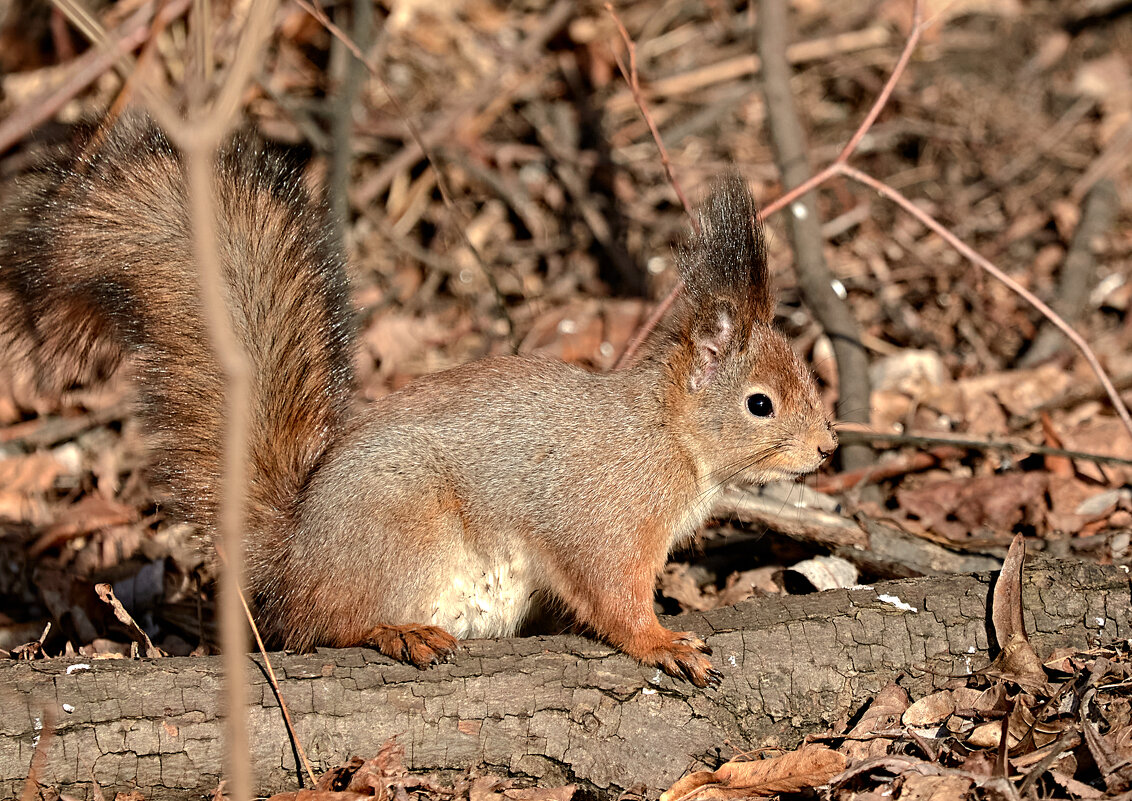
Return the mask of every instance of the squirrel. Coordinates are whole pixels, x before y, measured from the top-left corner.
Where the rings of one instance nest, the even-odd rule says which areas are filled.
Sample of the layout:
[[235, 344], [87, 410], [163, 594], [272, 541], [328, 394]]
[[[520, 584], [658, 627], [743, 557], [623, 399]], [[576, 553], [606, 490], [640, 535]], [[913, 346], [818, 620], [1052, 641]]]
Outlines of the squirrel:
[[[531, 354], [488, 358], [423, 377], [357, 411], [352, 400], [353, 335], [344, 257], [334, 248], [322, 204], [308, 196], [296, 168], [248, 135], [236, 135], [216, 154], [215, 211], [229, 313], [253, 367], [245, 540], [247, 581], [262, 632], [285, 649], [363, 645], [421, 667], [448, 657], [460, 638], [513, 636], [539, 593], [553, 598], [594, 634], [634, 658], [701, 687], [721, 681], [700, 636], [662, 627], [653, 608], [654, 585], [671, 548], [694, 537], [724, 484], [789, 479], [814, 471], [838, 445], [810, 372], [773, 325], [774, 308], [764, 236], [749, 188], [735, 173], [717, 182], [699, 213], [701, 227], [676, 254], [685, 290], [629, 368], [602, 374]], [[152, 122], [137, 112], [115, 122], [99, 147], [39, 176], [0, 242], [0, 348], [28, 359], [49, 392], [103, 380], [125, 365], [137, 385], [139, 413], [154, 450], [153, 475], [169, 494], [168, 511], [209, 534], [215, 529], [220, 483], [225, 387], [205, 331], [192, 248], [184, 167], [176, 150]]]

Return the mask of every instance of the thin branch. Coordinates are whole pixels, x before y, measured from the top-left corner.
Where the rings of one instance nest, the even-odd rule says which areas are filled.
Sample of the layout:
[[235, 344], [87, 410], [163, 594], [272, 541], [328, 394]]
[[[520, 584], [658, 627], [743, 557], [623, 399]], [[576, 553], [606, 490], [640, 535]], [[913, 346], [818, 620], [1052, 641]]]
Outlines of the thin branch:
[[[824, 169], [762, 208], [759, 213], [759, 219], [764, 220], [804, 195], [823, 184], [836, 174], [838, 165], [846, 162], [860, 144], [877, 119], [890, 98], [894, 88], [904, 73], [926, 25], [922, 18], [920, 0], [913, 0], [912, 18], [913, 25], [900, 55], [885, 85], [862, 122], [834, 161]], [[678, 281], [658, 307], [659, 314], [655, 312], [635, 334], [617, 362], [616, 369], [620, 369], [631, 362], [637, 350], [683, 289], [683, 283]], [[638, 89], [632, 93], [647, 120], [652, 120], [647, 104]], [[653, 134], [659, 146], [663, 148], [658, 132]], [[626, 79], [631, 91], [634, 87], [626, 75]], [[627, 38], [627, 31], [621, 34]], [[624, 30], [618, 19], [619, 27]]]
[[862, 123], [836, 158], [834, 163], [844, 163], [854, 153], [886, 105], [896, 85], [902, 76], [921, 37], [925, 26], [922, 17], [921, 0], [913, 0], [911, 30], [900, 55], [887, 82], [880, 92]]
[[[960, 254], [997, 279], [1035, 308], [1065, 335], [1078, 349], [1095, 374], [1128, 433], [1132, 437], [1132, 417], [1096, 356], [1084, 338], [1046, 304], [968, 246], [935, 219], [921, 210], [901, 193], [878, 180], [847, 165], [847, 160], [858, 146], [890, 97], [893, 89], [910, 61], [911, 54], [928, 23], [922, 20], [919, 0], [913, 0], [913, 25], [907, 41], [888, 81], [867, 115], [834, 162], [808, 180], [764, 207], [759, 216], [765, 218], [838, 174], [869, 186], [899, 205], [940, 236]], [[643, 340], [662, 316], [655, 313], [634, 337], [618, 362], [618, 366], [628, 363]], [[668, 309], [683, 286], [678, 283], [661, 304], [661, 309]]]
[[1017, 440], [1003, 440], [999, 441], [960, 436], [947, 435], [897, 434], [874, 432], [858, 428], [839, 428], [838, 435], [842, 440], [865, 443], [885, 443], [895, 445], [928, 446], [940, 446], [982, 451], [999, 451], [1029, 455], [1054, 456], [1103, 464], [1112, 464], [1132, 467], [1132, 459], [1076, 450], [1039, 445]]
[[1078, 349], [1099, 380], [1128, 433], [1132, 437], [1132, 417], [1109, 377], [1089, 345], [1064, 319], [1040, 299], [966, 244], [948, 229], [917, 206], [903, 194], [884, 183], [848, 165], [842, 163], [836, 165], [836, 172], [873, 189], [896, 204], [942, 238], [954, 249], [985, 272], [995, 278], [1037, 310], [1062, 332]]
[[[193, 116], [186, 127], [165, 129], [185, 155], [194, 250], [198, 264], [204, 316], [212, 345], [226, 380], [226, 413], [227, 421], [217, 534], [227, 555], [227, 568], [222, 575], [220, 605], [227, 716], [226, 740], [227, 770], [233, 800], [242, 801], [252, 798], [252, 779], [248, 754], [246, 654], [247, 632], [242, 617], [244, 558], [243, 535], [248, 478], [249, 414], [252, 374], [249, 356], [241, 343], [228, 310], [222, 264], [218, 248], [213, 182], [213, 161], [217, 147], [237, 116], [240, 100], [271, 31], [275, 0], [253, 0], [236, 52], [216, 102], [205, 112]], [[208, 90], [203, 86], [196, 96], [203, 98]]]
[[141, 8], [111, 34], [98, 42], [103, 46], [91, 48], [72, 62], [66, 78], [60, 86], [33, 97], [0, 122], [0, 153], [6, 150], [59, 111], [65, 104], [117, 64], [124, 54], [128, 54], [147, 41], [151, 34], [151, 26], [164, 25], [183, 14], [190, 6], [192, 0], [168, 0], [154, 16], [153, 3]]
[[[453, 200], [444, 174], [414, 121], [406, 112], [394, 92], [374, 65], [367, 59], [359, 46], [339, 27], [332, 22], [320, 7], [306, 0], [296, 0], [297, 4], [318, 21], [336, 38], [342, 42], [380, 84], [415, 142], [422, 152], [436, 176], [438, 189], [445, 205], [453, 214], [460, 214]], [[498, 312], [507, 325], [510, 344], [513, 352], [517, 352], [518, 344], [515, 325], [494, 274], [468, 235], [466, 225], [456, 225], [458, 233], [480, 267], [493, 293]]]
[[[222, 574], [220, 601], [222, 642], [225, 664], [225, 694], [227, 703], [226, 766], [234, 801], [246, 801], [252, 797], [247, 720], [247, 683], [243, 659], [247, 652], [247, 639], [240, 610], [244, 561], [242, 535], [247, 482], [247, 458], [251, 370], [247, 355], [237, 337], [227, 307], [218, 248], [212, 180], [214, 152], [239, 111], [239, 100], [251, 78], [253, 67], [270, 33], [275, 0], [253, 0], [234, 58], [217, 100], [205, 114], [195, 104], [189, 124], [182, 122], [167, 97], [157, 92], [144, 80], [137, 82], [138, 92], [149, 111], [184, 154], [194, 251], [198, 264], [205, 319], [211, 341], [226, 380], [227, 424], [217, 534], [228, 555], [228, 568]], [[127, 76], [134, 65], [129, 53], [116, 48], [98, 21], [76, 0], [53, 0], [56, 6], [82, 25], [80, 29], [100, 48], [117, 54], [119, 66], [127, 68]], [[204, 97], [206, 88], [202, 89], [189, 97]]]
[[668, 180], [678, 197], [694, 229], [699, 233], [699, 222], [681, 186], [675, 176], [671, 162], [658, 128], [641, 91], [637, 66], [636, 48], [634, 43], [611, 2], [605, 2], [604, 7], [616, 24], [629, 56], [628, 71], [619, 54], [614, 54], [621, 74], [627, 83], [658, 148], [661, 160]]
[[[792, 204], [786, 223], [794, 254], [794, 270], [803, 300], [832, 344], [839, 379], [836, 408], [839, 419], [868, 423], [871, 394], [867, 353], [861, 341], [861, 327], [848, 305], [833, 288], [834, 277], [825, 259], [818, 206], [814, 193], [807, 193]], [[783, 186], [805, 184], [811, 174], [806, 146], [806, 136], [790, 84], [793, 70], [786, 56], [785, 44], [790, 38], [789, 13], [786, 0], [759, 0], [756, 43], [762, 60], [761, 86], [766, 105], [768, 134]], [[847, 469], [862, 467], [872, 461], [872, 452], [862, 445], [846, 444], [840, 450], [840, 463]], [[876, 103], [860, 127], [872, 124], [880, 110]], [[857, 143], [852, 139], [843, 152], [848, 154]]]
[[306, 753], [298, 736], [271, 662], [266, 651], [265, 646], [251, 611], [242, 593], [240, 599], [248, 624], [254, 637], [259, 651], [263, 659], [268, 678], [280, 707], [287, 728], [294, 746], [297, 752], [312, 789], [316, 786], [317, 781]]

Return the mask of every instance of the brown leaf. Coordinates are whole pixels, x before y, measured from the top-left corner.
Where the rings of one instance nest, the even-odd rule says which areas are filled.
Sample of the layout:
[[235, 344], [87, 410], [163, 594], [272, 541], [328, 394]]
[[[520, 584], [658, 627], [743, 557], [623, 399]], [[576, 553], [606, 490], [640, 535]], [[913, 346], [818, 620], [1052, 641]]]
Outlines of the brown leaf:
[[1100, 735], [1092, 722], [1082, 715], [1081, 725], [1085, 741], [1110, 793], [1122, 793], [1132, 788], [1132, 763], [1108, 741]]
[[110, 584], [106, 583], [100, 583], [95, 586], [95, 592], [102, 601], [110, 605], [117, 620], [125, 626], [134, 640], [143, 650], [144, 655], [148, 658], [157, 658], [165, 656], [164, 652], [152, 643], [148, 635], [136, 622], [116, 597]]
[[938, 725], [942, 723], [955, 712], [955, 703], [950, 691], [945, 690], [930, 694], [912, 704], [905, 712], [901, 718], [904, 725], [914, 727], [924, 727]]
[[[909, 707], [909, 697], [905, 689], [894, 683], [888, 683], [875, 697], [863, 713], [849, 734], [857, 736], [866, 736], [875, 732], [890, 730], [898, 725], [904, 712]], [[845, 743], [842, 750], [850, 760], [856, 761], [881, 756], [887, 753], [892, 738], [877, 738], [866, 740], [850, 740]]]
[[1002, 649], [995, 661], [995, 667], [1007, 678], [1024, 687], [1043, 688], [1046, 684], [1046, 676], [1041, 663], [1028, 640], [1024, 625], [1021, 593], [1022, 571], [1025, 554], [1024, 538], [1020, 534], [1015, 536], [994, 587], [991, 615], [997, 641]]
[[755, 569], [733, 573], [727, 577], [724, 589], [718, 595], [717, 602], [718, 606], [731, 606], [755, 596], [762, 595], [772, 595], [780, 593], [782, 589], [774, 582], [773, 578], [780, 568], [772, 566], [764, 566]]
[[714, 608], [718, 605], [715, 594], [709, 595], [705, 594], [697, 577], [696, 571], [686, 563], [670, 563], [666, 567], [659, 580], [659, 587], [662, 594], [679, 602], [683, 608], [692, 611], [706, 611]]
[[730, 761], [714, 772], [698, 772], [682, 778], [661, 796], [661, 801], [677, 801], [694, 797], [697, 801], [764, 796], [794, 792], [824, 784], [845, 769], [846, 756], [823, 746], [807, 745], [796, 750], [771, 759], [744, 761]]
[[903, 775], [903, 782], [899, 797], [901, 801], [955, 801], [966, 797], [973, 784], [973, 779], [967, 776], [951, 775], [938, 776], [917, 774], [912, 771]]
[[76, 503], [68, 507], [56, 518], [56, 522], [45, 531], [29, 549], [29, 554], [35, 556], [50, 548], [55, 547], [71, 539], [108, 527], [134, 522], [138, 519], [138, 509], [95, 495], [87, 495]]
[[921, 527], [960, 541], [983, 529], [995, 532], [1008, 532], [1023, 523], [1039, 524], [1046, 513], [1044, 498], [1049, 477], [1046, 473], [1027, 472], [940, 481], [914, 489], [898, 489], [895, 495], [901, 509], [917, 518]]

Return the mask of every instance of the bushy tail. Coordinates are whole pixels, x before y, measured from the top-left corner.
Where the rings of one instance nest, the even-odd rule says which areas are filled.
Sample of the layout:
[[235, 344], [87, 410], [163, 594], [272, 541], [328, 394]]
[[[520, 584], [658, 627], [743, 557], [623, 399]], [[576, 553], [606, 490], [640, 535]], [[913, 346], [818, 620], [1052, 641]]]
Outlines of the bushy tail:
[[[207, 535], [215, 529], [226, 401], [222, 375], [209, 345], [199, 300], [182, 161], [165, 137], [143, 117], [120, 120], [94, 154], [36, 176], [0, 244], [0, 349], [32, 361], [44, 387], [55, 391], [105, 378], [125, 361], [137, 381], [140, 411], [155, 445], [155, 476], [168, 492], [171, 513], [199, 524]], [[305, 195], [300, 177], [279, 158], [246, 138], [236, 138], [218, 156], [214, 188], [219, 248], [233, 322], [253, 366], [247, 542], [251, 590], [261, 589], [291, 528], [295, 502], [330, 441], [343, 426], [350, 400], [352, 350], [344, 264], [328, 237], [322, 209]]]

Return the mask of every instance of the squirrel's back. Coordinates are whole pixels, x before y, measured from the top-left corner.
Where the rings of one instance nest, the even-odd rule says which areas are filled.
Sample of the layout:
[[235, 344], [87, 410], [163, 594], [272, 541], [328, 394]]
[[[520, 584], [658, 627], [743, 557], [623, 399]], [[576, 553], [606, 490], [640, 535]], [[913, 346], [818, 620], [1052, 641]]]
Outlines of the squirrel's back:
[[[124, 361], [136, 376], [141, 414], [154, 446], [155, 476], [169, 491], [169, 507], [175, 516], [198, 523], [207, 535], [215, 525], [225, 413], [223, 377], [211, 348], [202, 315], [183, 163], [164, 135], [146, 119], [134, 115], [118, 122], [89, 153], [31, 177], [0, 244], [0, 353], [29, 360], [44, 389], [56, 392], [107, 378]], [[213, 186], [220, 256], [234, 327], [248, 353], [253, 370], [249, 455], [251, 464], [246, 541], [253, 594], [257, 577], [270, 572], [275, 545], [291, 531], [295, 501], [334, 433], [342, 427], [350, 395], [352, 349], [344, 261], [328, 238], [323, 209], [306, 196], [299, 173], [249, 137], [238, 136], [218, 154]]]

